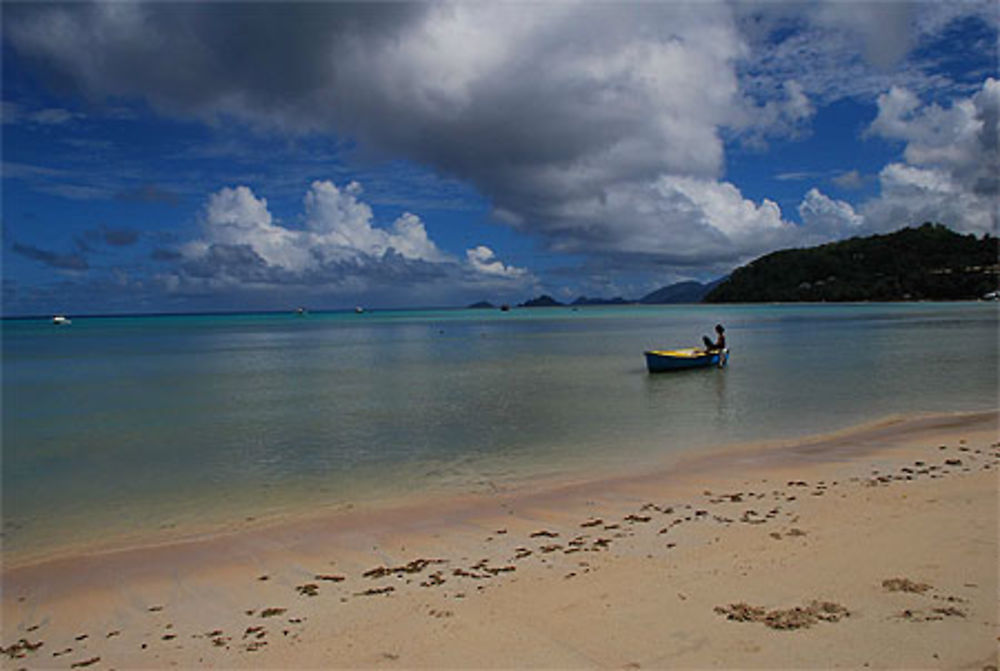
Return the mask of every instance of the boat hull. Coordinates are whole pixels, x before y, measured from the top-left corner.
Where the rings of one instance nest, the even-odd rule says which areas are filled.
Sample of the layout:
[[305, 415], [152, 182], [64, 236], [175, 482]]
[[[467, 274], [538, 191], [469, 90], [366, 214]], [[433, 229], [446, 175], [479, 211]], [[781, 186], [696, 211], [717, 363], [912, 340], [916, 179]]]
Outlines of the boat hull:
[[645, 351], [647, 368], [650, 373], [655, 373], [713, 366], [725, 366], [728, 360], [728, 349], [720, 352], [707, 352], [700, 350], [689, 349], [687, 350], [657, 351]]

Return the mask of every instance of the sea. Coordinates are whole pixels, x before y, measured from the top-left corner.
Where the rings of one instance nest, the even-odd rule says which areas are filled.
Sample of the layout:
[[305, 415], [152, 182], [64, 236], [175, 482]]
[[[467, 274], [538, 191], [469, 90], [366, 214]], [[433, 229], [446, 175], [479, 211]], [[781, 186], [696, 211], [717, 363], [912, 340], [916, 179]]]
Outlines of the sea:
[[[235, 529], [252, 521], [403, 501], [409, 497], [513, 491], [563, 479], [641, 471], [675, 455], [737, 442], [796, 438], [899, 415], [998, 408], [998, 303], [949, 303], [623, 306], [497, 310], [469, 309], [72, 318], [72, 325], [55, 326], [50, 319], [4, 319], [2, 323], [2, 555], [8, 567], [81, 551], [116, 548]], [[724, 324], [731, 355], [728, 366], [652, 375], [645, 370], [643, 350], [696, 346], [718, 323]]]

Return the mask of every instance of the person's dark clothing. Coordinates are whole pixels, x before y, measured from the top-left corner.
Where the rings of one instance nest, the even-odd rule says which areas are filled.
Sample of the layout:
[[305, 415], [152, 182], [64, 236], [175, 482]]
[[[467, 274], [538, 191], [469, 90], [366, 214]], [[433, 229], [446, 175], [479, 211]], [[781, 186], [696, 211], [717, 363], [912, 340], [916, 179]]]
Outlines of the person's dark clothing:
[[713, 343], [708, 336], [703, 336], [703, 340], [706, 350], [713, 351], [720, 351], [726, 348], [725, 335], [719, 332], [717, 341]]

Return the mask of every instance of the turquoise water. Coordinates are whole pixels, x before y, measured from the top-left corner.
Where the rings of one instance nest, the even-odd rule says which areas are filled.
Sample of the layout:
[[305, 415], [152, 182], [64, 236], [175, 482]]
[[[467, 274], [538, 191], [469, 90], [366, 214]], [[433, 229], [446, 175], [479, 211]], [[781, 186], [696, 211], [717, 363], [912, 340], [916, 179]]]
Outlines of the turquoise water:
[[[997, 408], [998, 316], [996, 303], [733, 306], [649, 306], [499, 311], [464, 310], [162, 317], [76, 318], [68, 328], [41, 321], [3, 321], [3, 551], [8, 558], [28, 557], [101, 538], [112, 543], [185, 529], [225, 527], [252, 518], [435, 491], [489, 491], [523, 485], [532, 478], [639, 468], [679, 449], [832, 430], [898, 413]], [[708, 369], [652, 376], [644, 372], [643, 349], [694, 345], [718, 322], [726, 323], [732, 358], [727, 370]]]

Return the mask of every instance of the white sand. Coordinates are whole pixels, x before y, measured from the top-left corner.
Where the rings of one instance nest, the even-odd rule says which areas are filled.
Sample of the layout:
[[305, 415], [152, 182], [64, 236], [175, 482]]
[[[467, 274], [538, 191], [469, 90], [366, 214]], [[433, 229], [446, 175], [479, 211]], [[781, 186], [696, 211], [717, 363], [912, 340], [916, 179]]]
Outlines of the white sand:
[[[510, 496], [453, 499], [407, 510], [355, 511], [335, 518], [300, 521], [241, 534], [18, 567], [4, 572], [2, 645], [16, 646], [4, 667], [69, 667], [99, 658], [91, 668], [214, 667], [554, 668], [779, 667], [984, 668], [997, 665], [998, 469], [1000, 453], [995, 412], [889, 421], [830, 436], [792, 443], [738, 447], [674, 464], [669, 470]], [[772, 629], [765, 621], [732, 621], [716, 610], [741, 603], [770, 612], [808, 606], [813, 600], [837, 605], [849, 614], [795, 629]], [[443, 560], [380, 577], [363, 577], [370, 569], [403, 567], [417, 559]], [[902, 585], [923, 591], [890, 591], [882, 582], [895, 579]], [[316, 596], [303, 595], [295, 588], [315, 584]], [[386, 594], [364, 595], [365, 590], [390, 588]], [[286, 609], [263, 618], [265, 608]]]

